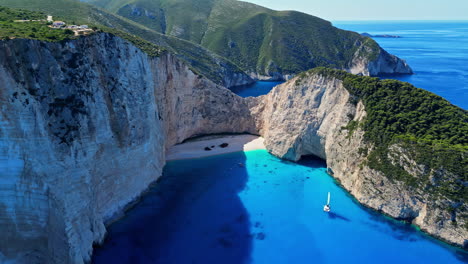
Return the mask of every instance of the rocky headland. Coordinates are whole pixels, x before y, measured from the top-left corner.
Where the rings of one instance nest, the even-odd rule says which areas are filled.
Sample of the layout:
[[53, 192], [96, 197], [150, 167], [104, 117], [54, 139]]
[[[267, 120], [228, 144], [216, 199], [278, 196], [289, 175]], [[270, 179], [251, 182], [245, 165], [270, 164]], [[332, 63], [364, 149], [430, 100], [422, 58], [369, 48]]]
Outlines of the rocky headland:
[[396, 35], [380, 34], [374, 35], [367, 33], [361, 33], [361, 35], [366, 37], [381, 38], [401, 38], [401, 36]]

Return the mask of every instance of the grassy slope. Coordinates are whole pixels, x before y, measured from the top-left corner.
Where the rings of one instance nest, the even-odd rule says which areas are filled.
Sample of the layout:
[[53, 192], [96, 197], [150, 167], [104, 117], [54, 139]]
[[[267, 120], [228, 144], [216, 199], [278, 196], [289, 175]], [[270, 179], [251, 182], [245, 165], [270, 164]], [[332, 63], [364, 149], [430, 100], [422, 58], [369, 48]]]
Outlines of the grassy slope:
[[241, 69], [231, 62], [207, 50], [199, 45], [177, 38], [161, 34], [134, 22], [87, 4], [72, 0], [0, 0], [0, 6], [4, 6], [14, 8], [19, 8], [42, 12], [53, 15], [55, 20], [63, 20], [70, 23], [85, 24], [98, 27], [104, 30], [121, 36], [133, 42], [146, 50], [156, 50], [147, 41], [162, 47], [174, 53], [180, 58], [188, 63], [196, 73], [203, 75], [217, 83], [222, 84], [222, 79], [226, 70], [238, 73], [242, 73]]
[[277, 70], [283, 73], [297, 73], [318, 66], [345, 68], [349, 66], [352, 56], [357, 50], [357, 43], [367, 42], [372, 51], [369, 56], [375, 56], [378, 51], [378, 46], [373, 40], [363, 37], [356, 33], [337, 29], [328, 22], [313, 16], [293, 11], [275, 11], [249, 3], [231, 0], [93, 0], [92, 3], [112, 11], [160, 32], [176, 36], [202, 45], [222, 56], [231, 60], [245, 70], [265, 74], [268, 68], [273, 72]]
[[[367, 114], [366, 119], [360, 124], [355, 124], [352, 120], [346, 129], [351, 130], [360, 125], [365, 132], [365, 139], [374, 144], [375, 148], [371, 150], [363, 149], [359, 151], [367, 155], [367, 165], [371, 168], [381, 171], [391, 180], [403, 181], [409, 186], [424, 193], [430, 193], [434, 200], [445, 198], [455, 202], [452, 206], [459, 202], [466, 205], [468, 201], [468, 190], [464, 185], [468, 180], [468, 111], [453, 105], [443, 98], [432, 93], [415, 87], [408, 83], [392, 80], [382, 80], [375, 78], [357, 76], [341, 71], [323, 68], [317, 68], [301, 75], [302, 78], [309, 74], [317, 74], [334, 77], [343, 81], [345, 87], [355, 98], [363, 101]], [[429, 173], [419, 178], [409, 175], [402, 167], [393, 164], [389, 159], [390, 152], [388, 147], [395, 144], [401, 145], [417, 163], [421, 164], [434, 171], [445, 170], [454, 174], [436, 175], [431, 180]], [[468, 219], [468, 214], [460, 216]]]

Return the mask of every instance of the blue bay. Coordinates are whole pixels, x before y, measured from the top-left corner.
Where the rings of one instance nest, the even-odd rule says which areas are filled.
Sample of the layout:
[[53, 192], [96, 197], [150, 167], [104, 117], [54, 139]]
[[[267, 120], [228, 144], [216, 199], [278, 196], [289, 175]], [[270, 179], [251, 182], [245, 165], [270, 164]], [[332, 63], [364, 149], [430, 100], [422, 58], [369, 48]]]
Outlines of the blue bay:
[[[94, 263], [241, 263], [453, 263], [465, 263], [468, 259], [466, 253], [430, 238], [409, 225], [395, 221], [360, 206], [327, 174], [324, 162], [313, 158], [306, 159], [298, 164], [280, 160], [263, 150], [241, 152], [199, 159], [169, 162], [161, 179], [124, 218], [110, 226], [108, 236], [103, 246], [95, 250]], [[323, 206], [326, 201], [327, 192], [331, 192], [332, 213], [323, 213]]]

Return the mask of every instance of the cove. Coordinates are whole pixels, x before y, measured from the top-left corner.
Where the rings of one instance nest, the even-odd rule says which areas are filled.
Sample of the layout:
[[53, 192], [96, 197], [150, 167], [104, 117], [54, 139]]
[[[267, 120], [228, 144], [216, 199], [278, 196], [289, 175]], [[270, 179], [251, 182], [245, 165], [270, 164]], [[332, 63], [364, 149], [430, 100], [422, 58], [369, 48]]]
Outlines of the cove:
[[[326, 165], [321, 159], [307, 158], [298, 163], [287, 162], [274, 157], [264, 150], [256, 150], [195, 159], [169, 162], [160, 180], [150, 188], [137, 205], [126, 213], [125, 217], [108, 227], [108, 235], [103, 245], [95, 249], [92, 263], [228, 263], [424, 263], [466, 263], [468, 258], [465, 252], [432, 239], [409, 225], [390, 219], [361, 206], [326, 173]], [[322, 212], [329, 191], [331, 194], [331, 213]]]
[[242, 97], [256, 97], [267, 94], [276, 86], [283, 83], [285, 83], [281, 81], [258, 81], [253, 84], [244, 86], [240, 86], [231, 88], [230, 90], [236, 94]]

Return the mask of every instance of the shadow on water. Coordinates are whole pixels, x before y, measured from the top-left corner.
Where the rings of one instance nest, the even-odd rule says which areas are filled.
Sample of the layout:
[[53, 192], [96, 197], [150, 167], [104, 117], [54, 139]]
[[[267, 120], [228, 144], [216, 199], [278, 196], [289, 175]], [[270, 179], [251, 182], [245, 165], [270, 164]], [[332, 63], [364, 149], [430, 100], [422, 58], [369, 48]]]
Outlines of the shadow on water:
[[248, 177], [245, 167], [246, 159], [244, 153], [234, 153], [209, 158], [169, 162], [166, 166], [162, 177], [141, 200], [136, 206], [127, 212], [126, 217], [108, 226], [108, 234], [103, 246], [95, 248], [92, 262], [97, 264], [104, 263], [130, 263], [134, 264], [159, 263], [169, 264], [174, 263], [234, 263], [245, 263], [249, 261], [252, 248], [252, 239], [249, 216], [237, 194], [245, 188]]
[[349, 222], [351, 222], [351, 220], [341, 215], [334, 212], [328, 212], [328, 217], [331, 219], [336, 219], [343, 220]]
[[[312, 155], [302, 156], [301, 158], [297, 163], [297, 164], [308, 167], [313, 168], [327, 168], [326, 161], [316, 156]], [[288, 161], [283, 161], [286, 162]]]

